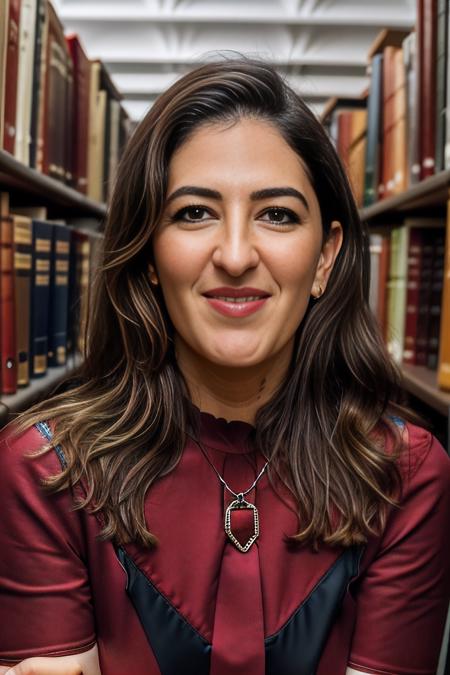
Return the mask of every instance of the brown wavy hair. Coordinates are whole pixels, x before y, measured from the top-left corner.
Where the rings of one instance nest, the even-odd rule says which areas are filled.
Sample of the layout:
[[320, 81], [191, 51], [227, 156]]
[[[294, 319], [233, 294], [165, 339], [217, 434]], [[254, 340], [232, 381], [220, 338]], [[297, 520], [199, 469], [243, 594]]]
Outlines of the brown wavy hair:
[[[86, 496], [76, 504], [102, 514], [102, 536], [121, 544], [131, 540], [148, 546], [157, 542], [147, 528], [144, 515], [145, 494], [156, 480], [172, 471], [180, 459], [192, 413], [187, 386], [174, 358], [173, 328], [160, 291], [149, 283], [148, 265], [152, 258], [152, 235], [161, 217], [165, 201], [169, 163], [173, 152], [202, 125], [254, 117], [271, 123], [303, 161], [320, 205], [324, 238], [328, 235], [333, 219], [341, 222], [345, 236], [324, 295], [318, 301], [311, 301], [297, 331], [291, 366], [279, 391], [256, 413], [254, 445], [272, 459], [269, 476], [281, 479], [294, 495], [300, 526], [295, 541], [347, 546], [360, 543], [383, 529], [389, 509], [396, 505], [402, 485], [397, 460], [403, 443], [391, 415], [417, 422], [417, 417], [402, 404], [399, 372], [387, 353], [377, 324], [368, 306], [369, 270], [368, 233], [361, 223], [344, 169], [322, 126], [303, 101], [268, 64], [245, 58], [218, 59], [191, 71], [160, 96], [133, 133], [120, 162], [104, 230], [104, 243], [94, 283], [82, 364], [47, 398], [11, 420], [17, 434], [39, 421], [53, 420], [53, 446], [61, 444], [67, 459], [67, 468], [46, 482], [52, 492], [82, 483]], [[385, 440], [391, 436], [393, 451], [386, 451]], [[46, 443], [39, 454], [53, 447]]]

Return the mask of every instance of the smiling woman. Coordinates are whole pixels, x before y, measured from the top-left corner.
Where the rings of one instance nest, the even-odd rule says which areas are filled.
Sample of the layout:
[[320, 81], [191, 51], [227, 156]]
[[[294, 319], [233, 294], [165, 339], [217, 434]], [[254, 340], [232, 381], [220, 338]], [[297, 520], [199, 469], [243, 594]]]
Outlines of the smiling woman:
[[396, 367], [389, 359], [367, 303], [369, 272], [367, 241], [345, 175], [334, 150], [316, 118], [270, 66], [255, 60], [240, 59], [207, 64], [184, 76], [160, 97], [136, 130], [122, 158], [105, 230], [104, 248], [89, 319], [84, 362], [54, 395], [21, 415], [0, 434], [0, 492], [3, 503], [0, 533], [0, 663], [11, 674], [43, 673], [102, 675], [351, 675], [358, 673], [434, 675], [449, 597], [449, 551], [445, 540], [450, 522], [450, 461], [437, 441], [402, 404]]

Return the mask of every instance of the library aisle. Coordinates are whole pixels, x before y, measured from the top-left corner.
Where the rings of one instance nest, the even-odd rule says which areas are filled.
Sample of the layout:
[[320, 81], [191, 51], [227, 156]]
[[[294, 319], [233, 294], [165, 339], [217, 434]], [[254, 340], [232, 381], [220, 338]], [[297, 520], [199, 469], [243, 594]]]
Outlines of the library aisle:
[[[365, 232], [368, 280], [366, 301], [378, 324], [384, 345], [398, 372], [405, 404], [415, 411], [450, 453], [450, 0], [384, 0], [356, 3], [352, 0], [131, 0], [125, 3], [115, 0], [0, 0], [0, 430], [29, 408], [60, 391], [86, 358], [87, 332], [96, 277], [102, 259], [104, 229], [120, 161], [138, 123], [168, 87], [196, 67], [215, 59], [231, 59], [243, 55], [259, 58], [273, 66], [301, 97], [319, 120], [336, 149], [347, 176]], [[448, 614], [436, 675], [450, 675]]]

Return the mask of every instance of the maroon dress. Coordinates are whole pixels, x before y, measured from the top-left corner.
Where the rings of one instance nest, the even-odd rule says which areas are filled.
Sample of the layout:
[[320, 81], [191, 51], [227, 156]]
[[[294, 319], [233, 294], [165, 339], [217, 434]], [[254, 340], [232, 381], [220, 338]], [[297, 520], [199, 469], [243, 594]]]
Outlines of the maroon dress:
[[[150, 551], [134, 544], [118, 548], [97, 538], [101, 526], [94, 515], [71, 509], [72, 496], [69, 490], [47, 496], [40, 487], [41, 478], [58, 473], [65, 458], [60, 447], [34, 460], [23, 455], [37, 450], [51, 434], [51, 425], [40, 422], [15, 439], [0, 432], [0, 663], [14, 662], [33, 655], [66, 655], [84, 651], [98, 643], [102, 675], [344, 675], [347, 666], [378, 675], [435, 675], [449, 595], [450, 460], [439, 442], [429, 433], [409, 423], [403, 426], [409, 444], [400, 463], [404, 486], [401, 508], [391, 510], [383, 536], [371, 538], [365, 547], [323, 548], [316, 554], [307, 546], [293, 546], [287, 538], [298, 530], [298, 521], [290, 494], [278, 484], [271, 485], [265, 473], [247, 497], [259, 510], [260, 536], [246, 554], [239, 551], [224, 533], [224, 511], [234, 497], [226, 491], [196, 443], [189, 437], [177, 468], [150, 488], [145, 505], [148, 526], [160, 543]], [[252, 448], [252, 425], [239, 421], [230, 422], [199, 412], [201, 442], [213, 464], [236, 493], [249, 488], [265, 462]]]

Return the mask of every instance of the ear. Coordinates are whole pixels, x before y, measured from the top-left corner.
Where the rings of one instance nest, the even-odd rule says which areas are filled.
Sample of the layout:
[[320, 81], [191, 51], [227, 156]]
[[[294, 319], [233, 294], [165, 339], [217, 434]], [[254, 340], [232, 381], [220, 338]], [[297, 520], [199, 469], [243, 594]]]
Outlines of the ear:
[[323, 244], [318, 263], [314, 280], [313, 289], [320, 289], [312, 293], [316, 297], [320, 297], [325, 290], [330, 275], [333, 268], [334, 264], [343, 242], [343, 229], [340, 221], [334, 221], [331, 223], [329, 235]]
[[150, 282], [154, 285], [158, 285], [159, 282], [158, 277], [156, 273], [155, 267], [150, 263], [148, 265], [148, 272], [150, 280]]

